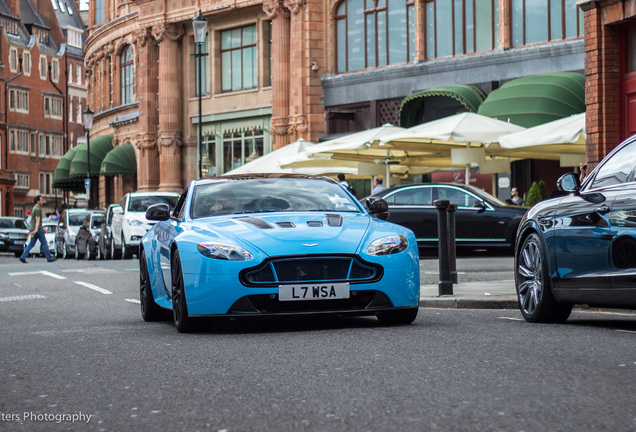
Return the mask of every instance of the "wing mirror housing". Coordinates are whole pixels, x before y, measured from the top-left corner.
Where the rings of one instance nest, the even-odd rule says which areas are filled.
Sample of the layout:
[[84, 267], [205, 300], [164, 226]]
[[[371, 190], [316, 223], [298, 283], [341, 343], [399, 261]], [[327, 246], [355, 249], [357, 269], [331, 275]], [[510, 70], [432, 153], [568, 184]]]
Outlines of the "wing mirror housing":
[[168, 205], [164, 203], [160, 203], [151, 206], [148, 208], [145, 214], [146, 219], [151, 220], [158, 221], [162, 221], [170, 219], [170, 209]]
[[114, 215], [115, 214], [123, 214], [124, 212], [122, 207], [120, 206], [116, 206], [118, 207], [113, 207], [112, 211]]
[[578, 192], [581, 188], [581, 186], [578, 175], [574, 173], [566, 173], [557, 180], [557, 187], [560, 191], [568, 193], [573, 193]]
[[386, 221], [390, 216], [388, 204], [383, 198], [371, 196], [366, 198], [361, 202], [363, 206], [368, 212], [371, 215], [375, 218]]
[[484, 201], [478, 200], [476, 202], [475, 200], [474, 207], [476, 208], [481, 212], [485, 211], [487, 208], [487, 207]]

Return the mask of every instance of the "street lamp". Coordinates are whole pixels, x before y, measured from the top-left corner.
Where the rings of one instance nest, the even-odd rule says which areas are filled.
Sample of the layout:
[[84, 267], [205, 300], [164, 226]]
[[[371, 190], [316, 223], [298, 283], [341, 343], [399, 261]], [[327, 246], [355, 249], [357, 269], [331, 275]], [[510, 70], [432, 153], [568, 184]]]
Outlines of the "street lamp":
[[91, 186], [90, 184], [91, 180], [90, 163], [90, 130], [92, 129], [94, 113], [90, 109], [87, 105], [87, 109], [83, 113], [83, 124], [86, 131], [87, 145], [87, 178], [85, 182], [86, 191], [87, 195], [87, 204], [88, 208], [91, 208], [91, 195], [90, 190]]
[[202, 171], [202, 151], [201, 147], [203, 139], [202, 134], [202, 61], [201, 57], [203, 56], [202, 49], [206, 34], [208, 22], [202, 15], [201, 10], [200, 9], [198, 15], [194, 17], [192, 21], [196, 51], [195, 55], [197, 62], [197, 81], [198, 103], [198, 142], [199, 162], [198, 164], [199, 178], [203, 178]]

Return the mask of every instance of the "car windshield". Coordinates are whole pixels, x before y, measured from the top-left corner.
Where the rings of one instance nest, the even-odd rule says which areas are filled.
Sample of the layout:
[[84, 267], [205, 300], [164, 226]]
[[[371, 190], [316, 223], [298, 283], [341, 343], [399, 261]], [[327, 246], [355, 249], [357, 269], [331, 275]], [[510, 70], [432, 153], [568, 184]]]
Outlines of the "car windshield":
[[173, 196], [170, 195], [166, 196], [131, 196], [128, 207], [128, 211], [133, 212], [144, 212], [151, 206], [156, 204], [163, 203], [168, 204], [171, 212], [178, 201], [179, 196]]
[[91, 220], [91, 228], [93, 229], [97, 229], [101, 228], [101, 226], [105, 221], [105, 219], [103, 215], [95, 215], [97, 216], [93, 216]]
[[27, 225], [26, 225], [25, 221], [24, 221], [20, 219], [0, 219], [0, 229], [28, 229]]
[[198, 185], [194, 191], [191, 209], [191, 218], [197, 218], [225, 214], [232, 214], [285, 211], [333, 211], [356, 212], [360, 211], [358, 206], [340, 185], [323, 179], [299, 178], [257, 178], [225, 181], [221, 180], [217, 182]]
[[69, 225], [72, 226], [81, 226], [84, 220], [89, 213], [87, 212], [79, 212], [75, 213], [69, 213]]

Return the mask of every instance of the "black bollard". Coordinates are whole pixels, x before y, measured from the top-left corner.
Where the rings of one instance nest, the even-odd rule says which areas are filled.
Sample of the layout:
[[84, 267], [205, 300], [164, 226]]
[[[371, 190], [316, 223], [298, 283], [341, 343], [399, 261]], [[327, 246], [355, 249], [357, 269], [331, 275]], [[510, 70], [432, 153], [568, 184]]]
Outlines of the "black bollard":
[[456, 264], [456, 241], [455, 218], [455, 213], [457, 209], [457, 203], [450, 203], [447, 211], [448, 213], [448, 220], [449, 242], [449, 264], [450, 270], [451, 280], [454, 284], [458, 283]]
[[436, 206], [438, 214], [438, 244], [439, 266], [439, 274], [438, 295], [453, 295], [453, 287], [450, 273], [449, 252], [448, 216], [447, 212], [449, 205], [449, 200], [443, 199], [434, 201], [434, 205]]

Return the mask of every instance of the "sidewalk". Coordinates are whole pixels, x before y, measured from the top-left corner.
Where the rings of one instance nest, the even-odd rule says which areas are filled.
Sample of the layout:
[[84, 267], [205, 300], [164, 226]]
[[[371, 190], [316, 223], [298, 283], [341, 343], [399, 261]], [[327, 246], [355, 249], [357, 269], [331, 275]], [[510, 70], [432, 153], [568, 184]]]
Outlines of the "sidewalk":
[[453, 295], [447, 295], [439, 296], [439, 291], [438, 284], [420, 285], [420, 306], [430, 308], [454, 308], [477, 309], [518, 309], [517, 297], [513, 280], [497, 280], [495, 281], [461, 282], [453, 285]]

